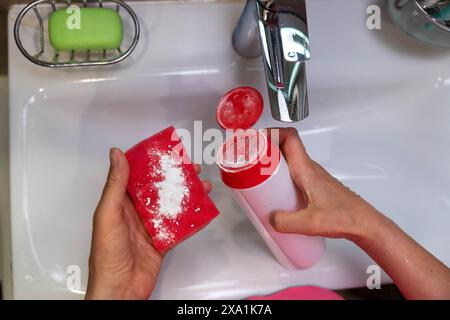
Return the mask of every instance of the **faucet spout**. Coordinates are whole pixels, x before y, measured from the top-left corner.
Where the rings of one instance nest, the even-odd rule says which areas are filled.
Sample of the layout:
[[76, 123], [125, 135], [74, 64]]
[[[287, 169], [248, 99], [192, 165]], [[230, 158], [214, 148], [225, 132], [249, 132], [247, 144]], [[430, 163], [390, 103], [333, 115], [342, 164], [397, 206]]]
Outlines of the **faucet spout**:
[[276, 120], [284, 122], [296, 122], [304, 119], [309, 115], [305, 64], [310, 58], [310, 53], [305, 0], [248, 0], [242, 15], [234, 32], [232, 42], [237, 53], [246, 58], [254, 58], [261, 54], [264, 67], [272, 115]]

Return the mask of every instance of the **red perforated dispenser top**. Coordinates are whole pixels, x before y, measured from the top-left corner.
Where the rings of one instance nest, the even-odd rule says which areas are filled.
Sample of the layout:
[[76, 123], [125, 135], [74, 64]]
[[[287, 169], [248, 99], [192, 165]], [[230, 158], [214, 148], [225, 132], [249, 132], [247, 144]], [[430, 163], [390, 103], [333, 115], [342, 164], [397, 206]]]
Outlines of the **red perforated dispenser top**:
[[248, 189], [256, 186], [267, 180], [277, 169], [280, 159], [280, 152], [278, 146], [271, 143], [270, 137], [262, 131], [251, 129], [246, 130], [239, 130], [222, 145], [218, 152], [218, 163], [222, 179], [225, 184], [231, 188], [238, 189]]
[[263, 99], [259, 91], [251, 87], [239, 87], [230, 91], [222, 97], [217, 108], [217, 120], [220, 126], [225, 129], [230, 129], [234, 130], [239, 129], [249, 129], [258, 121], [262, 114], [263, 110]]

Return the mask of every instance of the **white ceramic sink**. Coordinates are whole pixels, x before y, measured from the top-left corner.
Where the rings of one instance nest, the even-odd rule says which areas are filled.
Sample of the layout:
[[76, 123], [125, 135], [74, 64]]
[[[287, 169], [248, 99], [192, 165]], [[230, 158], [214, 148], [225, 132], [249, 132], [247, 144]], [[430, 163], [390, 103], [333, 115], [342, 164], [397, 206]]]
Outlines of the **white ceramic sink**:
[[[138, 13], [142, 28], [142, 38], [136, 50], [127, 61], [112, 67], [69, 70], [51, 70], [33, 65], [21, 56], [12, 39], [13, 20], [20, 7], [13, 7], [9, 17], [10, 129], [12, 249], [13, 292], [15, 298], [82, 298], [86, 286], [92, 215], [102, 188], [108, 166], [108, 150], [111, 145], [125, 149], [169, 125], [192, 130], [194, 120], [202, 120], [204, 128], [215, 127], [215, 105], [222, 94], [237, 85], [252, 85], [266, 94], [261, 60], [244, 60], [235, 54], [230, 44], [231, 34], [243, 7], [243, 3], [221, 1], [217, 3], [131, 3]], [[337, 177], [378, 207], [446, 264], [450, 265], [450, 125], [450, 51], [426, 48], [402, 33], [385, 19], [380, 30], [371, 31], [366, 28], [366, 7], [374, 1], [363, 0], [315, 0], [308, 3], [312, 58], [308, 66], [311, 117], [297, 125], [311, 156]], [[335, 289], [366, 286], [366, 268], [373, 263], [367, 255], [351, 243], [341, 240], [328, 240], [327, 253], [317, 265], [308, 270], [289, 272], [279, 266], [229, 193], [221, 184], [215, 166], [204, 167], [204, 175], [215, 183], [213, 198], [222, 213], [210, 226], [173, 250], [165, 260], [160, 279], [152, 298], [243, 298], [253, 294], [266, 294], [292, 285], [317, 285]], [[81, 266], [82, 290], [69, 290], [66, 285], [67, 268], [72, 265]], [[267, 107], [259, 127], [280, 125], [272, 120]], [[383, 274], [383, 284], [390, 279]]]

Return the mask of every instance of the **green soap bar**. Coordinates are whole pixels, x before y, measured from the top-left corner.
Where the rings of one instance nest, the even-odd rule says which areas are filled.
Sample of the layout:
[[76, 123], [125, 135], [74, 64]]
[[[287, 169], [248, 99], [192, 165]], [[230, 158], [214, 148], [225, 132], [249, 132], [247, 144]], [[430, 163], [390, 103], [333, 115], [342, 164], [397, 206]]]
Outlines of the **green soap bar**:
[[116, 11], [108, 8], [92, 7], [70, 7], [54, 11], [49, 18], [49, 36], [51, 45], [58, 51], [68, 51], [73, 50], [77, 51], [86, 50], [106, 50], [119, 48], [123, 39], [123, 28], [122, 19]]

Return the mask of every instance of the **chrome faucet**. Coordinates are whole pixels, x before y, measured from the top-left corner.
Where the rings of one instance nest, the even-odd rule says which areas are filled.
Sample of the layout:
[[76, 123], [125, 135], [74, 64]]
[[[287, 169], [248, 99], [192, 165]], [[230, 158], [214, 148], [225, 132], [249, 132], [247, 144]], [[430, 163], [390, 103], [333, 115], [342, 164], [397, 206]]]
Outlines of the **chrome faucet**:
[[237, 53], [246, 58], [254, 58], [262, 54], [272, 115], [276, 120], [284, 122], [295, 122], [305, 119], [309, 113], [305, 64], [310, 58], [310, 52], [305, 0], [247, 0], [245, 8], [233, 34], [232, 43]]

